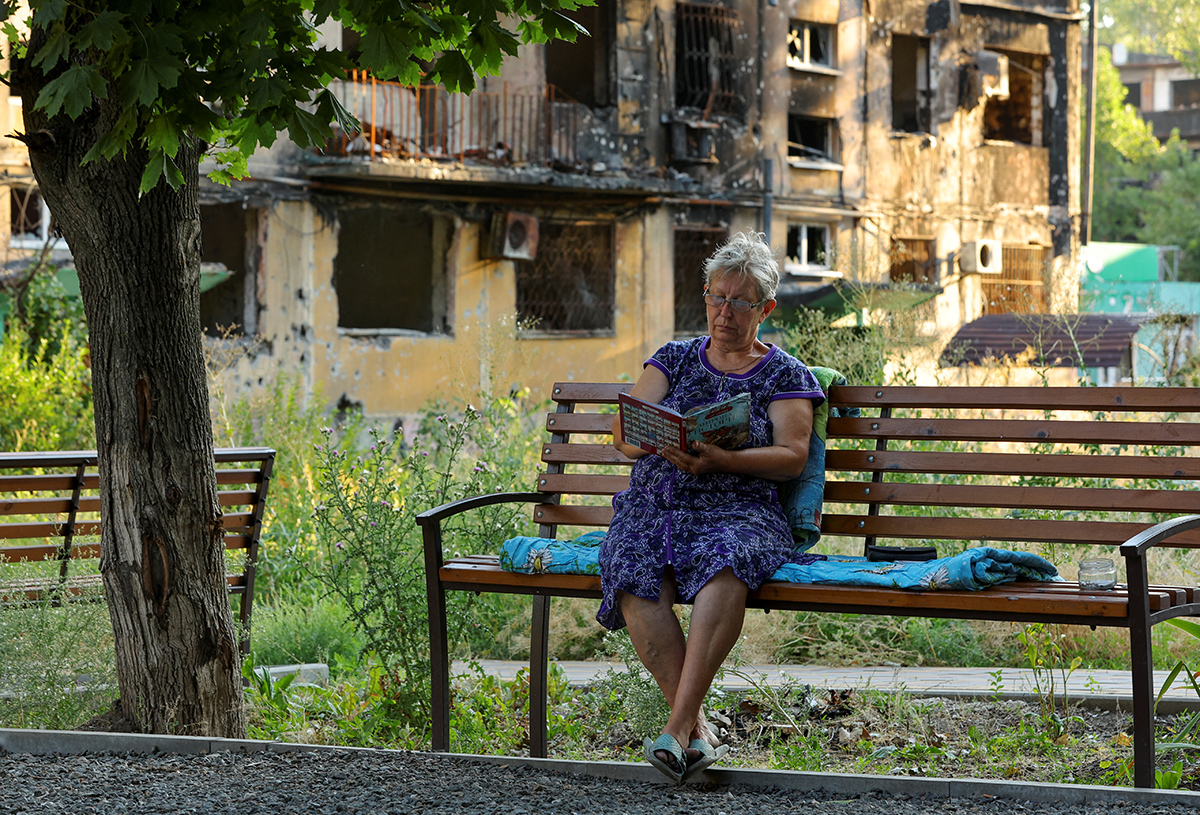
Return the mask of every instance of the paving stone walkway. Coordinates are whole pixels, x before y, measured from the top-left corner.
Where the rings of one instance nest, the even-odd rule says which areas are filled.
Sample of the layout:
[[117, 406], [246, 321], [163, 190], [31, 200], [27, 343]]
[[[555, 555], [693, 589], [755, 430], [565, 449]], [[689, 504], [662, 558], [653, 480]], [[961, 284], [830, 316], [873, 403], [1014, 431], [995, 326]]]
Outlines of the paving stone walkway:
[[[777, 686], [789, 682], [827, 688], [869, 688], [881, 690], [902, 689], [915, 696], [1026, 698], [1037, 694], [1033, 671], [1026, 669], [1004, 668], [1000, 670], [981, 668], [911, 667], [844, 667], [781, 665], [751, 665], [742, 671], [757, 682]], [[1132, 697], [1131, 676], [1128, 671], [1080, 669], [1067, 679], [1068, 698], [1105, 708], [1127, 707]], [[610, 669], [622, 669], [621, 664], [561, 660], [558, 664], [573, 685], [585, 685]], [[1200, 709], [1200, 698], [1184, 680], [1178, 680], [1158, 706], [1163, 713]], [[511, 679], [526, 662], [486, 660], [479, 663], [487, 673]], [[751, 682], [737, 675], [727, 675], [721, 685], [730, 690], [747, 689]], [[1153, 687], [1160, 688], [1168, 675], [1168, 671], [1156, 671]], [[460, 671], [466, 666], [456, 663], [453, 670]]]

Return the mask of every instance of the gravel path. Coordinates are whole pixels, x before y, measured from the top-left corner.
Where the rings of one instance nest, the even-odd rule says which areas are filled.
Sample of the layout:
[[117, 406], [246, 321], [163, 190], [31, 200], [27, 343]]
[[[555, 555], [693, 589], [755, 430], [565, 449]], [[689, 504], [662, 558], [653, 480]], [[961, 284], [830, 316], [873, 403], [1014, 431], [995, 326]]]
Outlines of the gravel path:
[[793, 790], [695, 784], [678, 789], [666, 784], [590, 777], [550, 772], [541, 767], [484, 764], [457, 758], [404, 753], [321, 751], [317, 752], [177, 755], [89, 754], [54, 757], [12, 753], [0, 755], [0, 813], [50, 815], [61, 813], [234, 813], [244, 815], [259, 813], [421, 813], [466, 813], [470, 815], [642, 815], [696, 815], [758, 815], [880, 813], [891, 815], [922, 815], [926, 813], [1076, 815], [1108, 813], [1171, 815], [1196, 812], [1196, 802], [1164, 804], [1109, 802], [1066, 804], [1031, 803], [995, 798], [897, 797], [874, 793], [854, 798]]

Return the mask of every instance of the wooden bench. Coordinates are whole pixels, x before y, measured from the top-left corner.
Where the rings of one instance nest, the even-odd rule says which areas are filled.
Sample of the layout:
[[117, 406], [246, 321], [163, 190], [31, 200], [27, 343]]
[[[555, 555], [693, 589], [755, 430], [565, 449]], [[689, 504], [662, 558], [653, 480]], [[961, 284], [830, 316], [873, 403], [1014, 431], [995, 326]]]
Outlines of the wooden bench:
[[[1153, 787], [1154, 753], [1151, 626], [1174, 617], [1200, 614], [1195, 587], [1149, 585], [1147, 555], [1159, 547], [1200, 548], [1200, 509], [1200, 422], [1200, 389], [1009, 387], [848, 387], [831, 389], [831, 405], [862, 410], [862, 417], [829, 419], [822, 550], [852, 555], [869, 544], [936, 545], [942, 556], [976, 545], [1047, 552], [1062, 564], [1085, 556], [1121, 555], [1129, 588], [1089, 593], [1074, 583], [1021, 582], [979, 591], [918, 591], [768, 582], [749, 597], [753, 608], [1104, 626], [1129, 629], [1133, 691], [1135, 785]], [[501, 571], [495, 555], [443, 559], [442, 522], [459, 512], [502, 502], [530, 502], [542, 537], [569, 536], [609, 523], [613, 512], [607, 498], [627, 486], [629, 461], [611, 446], [611, 413], [623, 384], [557, 383], [551, 392], [558, 409], [547, 416], [547, 440], [534, 492], [475, 496], [432, 509], [418, 516], [424, 534], [433, 684], [433, 748], [449, 749], [449, 679], [445, 605], [446, 591], [503, 592], [532, 595], [530, 748], [532, 756], [546, 756], [546, 677], [550, 599], [555, 596], [599, 598], [599, 578], [579, 575], [522, 575]]]
[[[47, 601], [55, 603], [99, 597], [102, 587], [99, 571], [101, 518], [96, 451], [63, 452], [0, 453], [0, 543], [0, 563], [6, 564], [0, 576], [0, 607]], [[275, 452], [268, 448], [217, 449], [214, 456], [225, 537], [228, 591], [239, 598], [238, 613], [242, 631], [241, 652], [248, 655], [255, 571], [263, 517]]]

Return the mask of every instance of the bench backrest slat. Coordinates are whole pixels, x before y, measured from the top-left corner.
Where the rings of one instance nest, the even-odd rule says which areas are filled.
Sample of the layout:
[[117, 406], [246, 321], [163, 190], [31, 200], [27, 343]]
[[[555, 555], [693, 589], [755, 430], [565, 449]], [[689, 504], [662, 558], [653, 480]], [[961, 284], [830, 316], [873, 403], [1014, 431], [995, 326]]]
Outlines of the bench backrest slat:
[[991, 387], [853, 386], [834, 386], [830, 391], [831, 401], [842, 406], [863, 408], [900, 407], [952, 409], [1081, 410], [1126, 412], [1133, 411], [1200, 413], [1194, 388], [1117, 387], [1092, 388], [1072, 387]]
[[830, 503], [864, 504], [881, 503], [908, 506], [970, 507], [974, 508], [1118, 511], [1200, 514], [1200, 490], [1135, 490], [1116, 488], [1004, 486], [968, 484], [850, 481], [829, 480], [825, 488], [825, 502]]
[[[1200, 477], [1200, 461], [1183, 457], [1133, 456], [1105, 456], [1074, 454], [1023, 453], [976, 453], [875, 450], [828, 450], [826, 458], [826, 470], [849, 472], [873, 472], [1027, 476], [1192, 479]], [[1097, 458], [1104, 458], [1105, 470], [1099, 471], [1096, 464]]]
[[1109, 444], [1120, 443], [1144, 445], [1200, 445], [1200, 424], [1185, 422], [1166, 424], [1158, 422], [1111, 422], [1015, 420], [1007, 419], [953, 419], [863, 418], [832, 418], [829, 422], [829, 432], [836, 437], [869, 439], [884, 438], [929, 441], [967, 441], [1053, 444]]

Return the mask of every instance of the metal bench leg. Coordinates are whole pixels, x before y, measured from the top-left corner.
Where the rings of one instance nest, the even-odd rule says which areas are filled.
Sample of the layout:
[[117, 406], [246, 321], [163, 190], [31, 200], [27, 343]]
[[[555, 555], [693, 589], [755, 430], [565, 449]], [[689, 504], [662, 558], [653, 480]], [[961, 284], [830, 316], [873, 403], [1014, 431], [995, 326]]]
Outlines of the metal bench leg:
[[529, 709], [530, 755], [534, 757], [546, 757], [548, 753], [547, 705], [548, 701], [548, 645], [550, 597], [537, 594], [533, 599], [530, 657], [530, 696]]
[[1141, 558], [1126, 558], [1129, 600], [1131, 672], [1132, 684], [1134, 729], [1134, 787], [1154, 789], [1155, 755], [1155, 740], [1153, 670], [1153, 653], [1148, 595], [1148, 579], [1145, 560]]

